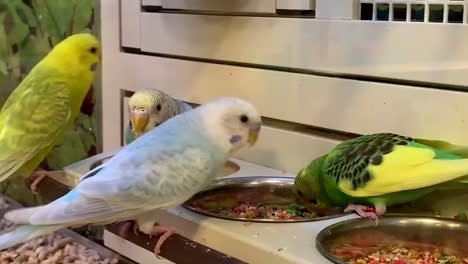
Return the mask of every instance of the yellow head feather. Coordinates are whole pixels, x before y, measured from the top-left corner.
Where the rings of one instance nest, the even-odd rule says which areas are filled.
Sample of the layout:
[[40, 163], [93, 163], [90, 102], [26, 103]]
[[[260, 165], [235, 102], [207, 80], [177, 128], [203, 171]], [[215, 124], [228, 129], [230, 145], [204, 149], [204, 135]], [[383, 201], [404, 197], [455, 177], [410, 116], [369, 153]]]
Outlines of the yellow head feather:
[[[86, 83], [91, 83], [94, 79], [98, 64], [100, 60], [101, 48], [100, 44], [97, 38], [90, 34], [86, 33], [76, 34], [68, 37], [56, 45], [49, 53], [38, 65], [44, 66], [47, 68], [51, 68], [63, 75], [72, 78], [79, 78]], [[88, 89], [88, 87], [83, 89]]]
[[34, 71], [39, 71], [44, 74], [50, 74], [50, 72], [60, 75], [63, 80], [67, 82], [72, 98], [76, 98], [72, 102], [72, 108], [78, 110], [83, 100], [90, 88], [94, 79], [100, 59], [101, 47], [98, 39], [93, 35], [86, 33], [82, 33], [69, 36], [58, 44], [49, 52], [47, 56], [36, 65], [30, 74], [31, 76]]

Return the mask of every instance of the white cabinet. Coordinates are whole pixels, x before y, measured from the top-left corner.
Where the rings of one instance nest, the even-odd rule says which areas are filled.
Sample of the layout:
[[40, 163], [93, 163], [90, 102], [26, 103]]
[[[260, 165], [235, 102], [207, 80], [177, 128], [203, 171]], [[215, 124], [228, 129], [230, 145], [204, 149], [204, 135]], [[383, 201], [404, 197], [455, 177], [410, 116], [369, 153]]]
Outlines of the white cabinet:
[[162, 7], [166, 9], [181, 9], [186, 10], [209, 11], [232, 12], [239, 12], [262, 13], [275, 13], [276, 11], [275, 4], [276, 6], [275, 0], [232, 0], [228, 1], [210, 0], [162, 0]]
[[316, 1], [314, 0], [276, 0], [276, 9], [281, 10], [315, 10], [315, 5]]
[[[359, 134], [382, 132], [394, 132], [416, 137], [448, 140], [460, 144], [468, 144], [468, 106], [468, 93], [453, 90], [463, 90], [468, 83], [468, 24], [369, 21], [337, 19], [317, 19], [305, 16], [250, 14], [230, 10], [218, 11], [229, 6], [213, 1], [166, 1], [183, 9], [163, 9], [165, 1], [145, 1], [121, 0], [121, 10], [110, 1], [102, 1], [103, 77], [103, 111], [104, 149], [112, 149], [120, 145], [122, 137], [123, 114], [127, 110], [122, 102], [125, 92], [148, 88], [160, 89], [175, 97], [189, 102], [201, 104], [222, 96], [236, 96], [252, 101], [265, 118], [265, 131], [257, 146], [239, 153], [236, 157], [270, 167], [294, 173], [309, 161], [323, 154], [340, 141], [332, 134], [316, 133], [324, 129]], [[244, 1], [242, 7], [252, 11], [269, 1]], [[217, 9], [216, 13], [186, 12], [184, 8], [195, 8], [200, 6], [213, 10]], [[308, 8], [313, 6], [291, 1], [289, 8]], [[141, 5], [155, 3], [156, 9], [145, 10]], [[276, 9], [284, 4], [274, 0], [272, 8]], [[316, 0], [314, 8], [319, 9], [321, 4]]]
[[324, 0], [320, 1], [317, 1], [317, 6], [316, 19], [341, 19], [346, 20], [359, 19], [360, 12], [359, 5], [359, 0]]
[[[468, 51], [465, 47], [468, 42], [468, 24], [367, 21], [342, 19], [315, 19], [308, 17], [269, 16], [236, 14], [240, 10], [259, 11], [269, 5], [273, 13], [275, 9], [275, 1], [244, 1], [234, 1], [230, 2], [224, 1], [168, 1], [168, 7], [189, 8], [198, 8], [205, 10], [223, 10], [222, 14], [187, 13], [183, 10], [179, 12], [146, 12], [136, 1], [122, 0], [122, 17], [120, 22], [122, 31], [121, 42], [123, 47], [132, 48], [142, 52], [172, 56], [181, 56], [236, 65], [241, 63], [254, 67], [272, 68], [277, 67], [286, 68], [295, 71], [317, 71], [323, 74], [363, 76], [445, 84], [464, 86], [468, 81], [468, 77], [465, 73], [468, 69]], [[345, 1], [338, 5], [340, 1], [328, 1], [327, 7], [320, 2], [316, 2], [317, 14], [331, 10], [336, 13], [329, 16], [340, 18], [340, 8], [344, 9], [354, 14], [358, 1]], [[312, 6], [291, 1], [289, 8], [300, 7], [307, 8]], [[380, 4], [370, 3], [376, 7]], [[281, 2], [282, 7], [288, 6]]]
[[276, 14], [276, 10], [315, 10], [315, 0], [232, 0], [228, 1], [210, 0], [142, 0], [141, 5], [144, 7], [153, 7], [165, 10], [185, 10], [207, 12], [224, 12], [241, 13]]

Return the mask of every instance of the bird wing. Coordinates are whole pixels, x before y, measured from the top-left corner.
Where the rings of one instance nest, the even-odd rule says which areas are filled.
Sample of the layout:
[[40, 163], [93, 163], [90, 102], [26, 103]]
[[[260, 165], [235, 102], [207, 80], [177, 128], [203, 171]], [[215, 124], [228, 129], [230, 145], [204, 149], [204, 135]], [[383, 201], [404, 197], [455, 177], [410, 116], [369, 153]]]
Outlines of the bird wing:
[[378, 165], [374, 165], [371, 160], [366, 167], [355, 171], [352, 177], [343, 177], [337, 181], [338, 188], [343, 192], [351, 196], [358, 197], [365, 197], [382, 195], [390, 193], [426, 187], [452, 180], [467, 174], [468, 170], [468, 160], [462, 159], [449, 160], [441, 159], [435, 159], [436, 152], [429, 148], [423, 148], [410, 145], [396, 145], [390, 153], [382, 155], [382, 160]]
[[[212, 164], [213, 160], [207, 152], [196, 148], [189, 147], [176, 152], [163, 152], [153, 155], [145, 151], [130, 156], [126, 151], [132, 151], [133, 148], [124, 149], [101, 167], [98, 171], [92, 170], [90, 177], [84, 176], [82, 180], [72, 192], [48, 205], [29, 209], [24, 209], [8, 216], [9, 219], [15, 219], [15, 222], [46, 225], [51, 224], [72, 224], [94, 222], [111, 222], [121, 219], [128, 219], [141, 212], [157, 208], [166, 208], [182, 203], [193, 195], [198, 189], [196, 181], [188, 180], [188, 177], [209, 175], [215, 173]], [[137, 161], [143, 157], [150, 158], [145, 161]]]
[[0, 113], [0, 182], [14, 173], [26, 163], [52, 144], [57, 137], [61, 134], [69, 121], [71, 114], [69, 93], [69, 89], [66, 84], [48, 81], [45, 80], [41, 82], [36, 82], [32, 81], [21, 84], [31, 86], [36, 85], [36, 87], [29, 89], [20, 89], [14, 96], [7, 107]]

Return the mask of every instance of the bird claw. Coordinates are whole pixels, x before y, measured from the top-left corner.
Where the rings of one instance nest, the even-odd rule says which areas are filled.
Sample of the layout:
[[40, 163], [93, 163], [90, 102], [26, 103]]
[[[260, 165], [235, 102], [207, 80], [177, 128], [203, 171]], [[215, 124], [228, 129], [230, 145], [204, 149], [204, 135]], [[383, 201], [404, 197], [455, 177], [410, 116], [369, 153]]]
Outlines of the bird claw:
[[371, 207], [360, 205], [349, 204], [344, 210], [344, 212], [355, 211], [359, 216], [364, 217], [370, 218], [374, 222], [377, 227], [378, 223], [378, 216], [374, 209]]
[[161, 235], [158, 240], [155, 246], [154, 251], [155, 254], [158, 259], [162, 259], [159, 255], [161, 251], [161, 247], [163, 244], [167, 239], [168, 238], [175, 233], [173, 229], [169, 227], [159, 226], [161, 225], [155, 225], [152, 230], [152, 231], [149, 235], [150, 239], [154, 236], [156, 236]]
[[41, 181], [46, 177], [48, 176], [48, 171], [42, 170], [36, 170], [31, 174], [32, 182], [30, 185], [30, 189], [34, 194], [38, 194], [36, 190], [37, 190], [37, 186], [39, 183]]
[[136, 236], [138, 236], [139, 230], [139, 226], [137, 222], [135, 222], [133, 226], [133, 231]]

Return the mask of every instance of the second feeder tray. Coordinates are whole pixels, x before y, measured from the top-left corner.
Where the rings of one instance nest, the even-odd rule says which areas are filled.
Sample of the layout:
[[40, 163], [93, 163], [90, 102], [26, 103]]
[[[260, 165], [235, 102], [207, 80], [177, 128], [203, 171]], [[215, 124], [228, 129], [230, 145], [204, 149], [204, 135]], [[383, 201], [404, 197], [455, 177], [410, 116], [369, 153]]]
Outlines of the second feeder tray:
[[413, 263], [460, 264], [468, 263], [468, 243], [466, 239], [468, 235], [468, 224], [448, 219], [418, 216], [393, 215], [380, 218], [377, 227], [372, 220], [365, 218], [353, 219], [337, 223], [327, 227], [320, 232], [316, 239], [316, 246], [319, 252], [334, 263], [341, 264], [349, 263], [353, 264], [358, 263], [362, 264], [367, 263], [409, 264]]
[[322, 220], [344, 216], [343, 208], [327, 208], [320, 211], [310, 213], [306, 212], [305, 207], [301, 200], [296, 196], [293, 190], [294, 178], [290, 177], [281, 177], [251, 176], [249, 177], [238, 177], [217, 179], [205, 190], [196, 194], [182, 206], [195, 212], [214, 217], [232, 220], [255, 222], [302, 222]]

